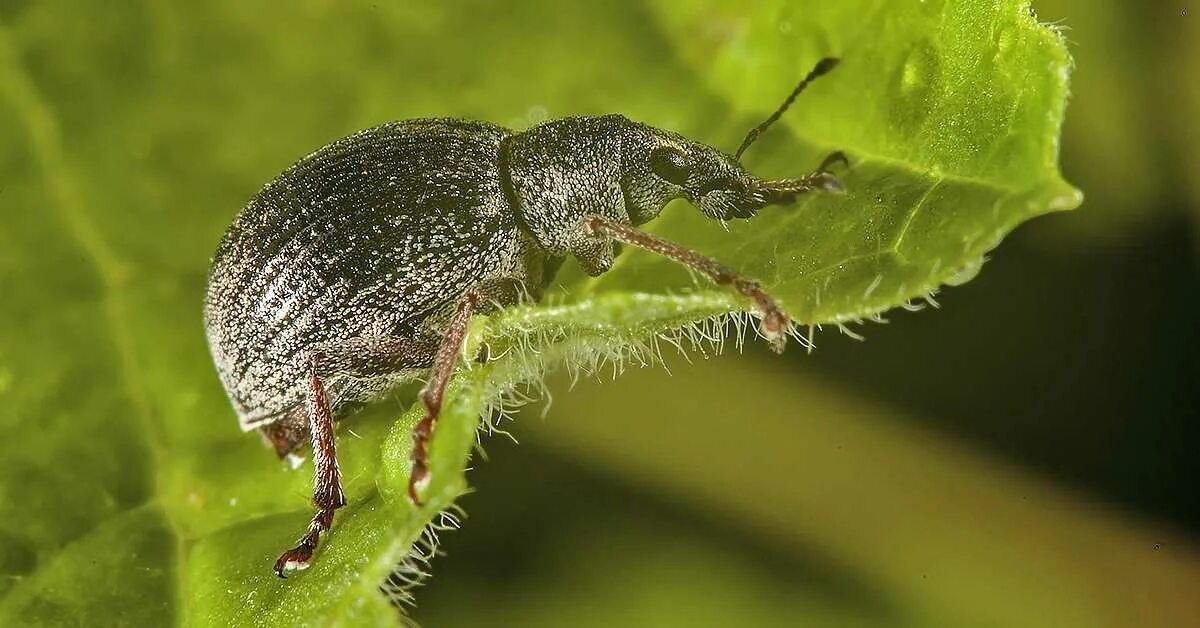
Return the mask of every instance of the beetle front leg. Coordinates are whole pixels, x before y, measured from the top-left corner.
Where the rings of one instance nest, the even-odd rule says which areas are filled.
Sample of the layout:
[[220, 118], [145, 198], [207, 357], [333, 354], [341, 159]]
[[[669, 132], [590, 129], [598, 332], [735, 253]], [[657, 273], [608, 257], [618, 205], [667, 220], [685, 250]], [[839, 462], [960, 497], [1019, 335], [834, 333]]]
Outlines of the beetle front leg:
[[760, 329], [774, 351], [780, 354], [784, 349], [790, 319], [778, 306], [772, 297], [764, 291], [758, 283], [742, 276], [720, 263], [684, 247], [640, 230], [630, 225], [610, 220], [600, 216], [591, 216], [585, 219], [586, 226], [592, 233], [603, 236], [662, 255], [704, 274], [717, 284], [731, 286], [740, 294], [752, 300], [762, 316]]
[[844, 167], [848, 167], [851, 163], [843, 151], [834, 151], [826, 156], [815, 172], [820, 173], [829, 173], [834, 164], [840, 164]]
[[428, 382], [419, 395], [426, 413], [413, 430], [413, 448], [410, 458], [412, 466], [407, 490], [410, 501], [417, 506], [422, 505], [417, 493], [428, 483], [427, 450], [430, 438], [442, 406], [444, 392], [464, 342], [470, 318], [484, 296], [478, 288], [466, 292], [457, 303], [434, 359]]
[[842, 151], [835, 151], [824, 158], [816, 170], [800, 178], [762, 181], [756, 184], [756, 190], [767, 203], [780, 205], [793, 203], [799, 195], [813, 191], [821, 191], [833, 193], [844, 193], [844, 189], [838, 178], [831, 172], [831, 168], [837, 164], [848, 166], [850, 162]]

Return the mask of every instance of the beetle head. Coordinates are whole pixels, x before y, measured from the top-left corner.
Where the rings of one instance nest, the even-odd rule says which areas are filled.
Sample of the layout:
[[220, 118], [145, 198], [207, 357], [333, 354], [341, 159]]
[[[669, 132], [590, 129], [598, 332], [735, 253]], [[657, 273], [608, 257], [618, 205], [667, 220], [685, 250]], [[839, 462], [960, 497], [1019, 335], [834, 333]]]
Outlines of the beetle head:
[[652, 217], [669, 199], [683, 197], [711, 218], [721, 220], [751, 217], [771, 200], [761, 187], [762, 181], [745, 171], [733, 157], [706, 145], [686, 140], [673, 134], [662, 133], [651, 149], [642, 152], [637, 185], [631, 187], [638, 192], [630, 195], [641, 213], [651, 214], [645, 218]]
[[766, 205], [791, 203], [800, 193], [812, 190], [839, 192], [843, 190], [836, 177], [825, 171], [824, 164], [815, 172], [798, 178], [767, 180], [751, 175], [741, 164], [740, 157], [753, 142], [790, 107], [797, 96], [810, 82], [834, 68], [838, 60], [827, 58], [820, 61], [814, 68], [793, 90], [778, 109], [764, 121], [749, 131], [736, 153], [731, 155], [701, 143], [689, 140], [677, 134], [639, 125], [632, 134], [634, 140], [626, 143], [625, 153], [632, 162], [626, 164], [627, 179], [625, 185], [633, 222], [641, 223], [655, 217], [666, 203], [673, 198], [685, 198], [710, 218], [721, 220], [752, 217]]
[[680, 144], [665, 144], [652, 149], [647, 156], [647, 170], [654, 179], [643, 186], [657, 189], [673, 198], [684, 197], [709, 218], [720, 220], [751, 218], [766, 205], [792, 203], [800, 193], [812, 190], [842, 192], [838, 179], [828, 172], [818, 171], [802, 177], [789, 179], [765, 180], [747, 172], [735, 158], [714, 148], [695, 142]]

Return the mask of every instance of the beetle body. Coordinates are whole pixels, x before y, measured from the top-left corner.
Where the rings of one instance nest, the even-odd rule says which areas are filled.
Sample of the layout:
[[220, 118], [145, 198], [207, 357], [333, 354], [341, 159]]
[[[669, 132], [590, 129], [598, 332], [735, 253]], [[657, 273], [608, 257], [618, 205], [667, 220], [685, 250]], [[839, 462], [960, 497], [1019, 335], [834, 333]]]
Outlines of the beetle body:
[[[512, 282], [515, 291], [537, 297], [551, 277], [545, 270], [549, 262], [573, 254], [588, 275], [604, 273], [614, 260], [612, 242], [589, 234], [582, 223], [583, 216], [598, 215], [635, 226], [651, 219], [678, 193], [651, 171], [648, 155], [666, 146], [686, 154], [695, 142], [616, 115], [555, 120], [518, 134], [495, 125], [457, 119], [423, 119], [389, 123], [340, 139], [302, 159], [265, 186], [234, 220], [218, 248], [210, 271], [205, 312], [206, 332], [217, 371], [244, 430], [258, 429], [281, 419], [303, 401], [303, 358], [309, 349], [355, 338], [394, 337], [437, 340], [434, 323], [469, 287], [500, 281]], [[397, 373], [372, 377], [332, 376], [325, 383], [335, 410], [385, 393]], [[718, 154], [709, 167], [725, 179], [739, 175], [726, 156]], [[715, 218], [736, 217], [715, 208]]]
[[712, 219], [750, 218], [765, 205], [787, 203], [806, 190], [841, 190], [825, 166], [843, 158], [837, 152], [814, 172], [796, 179], [764, 180], [747, 173], [738, 161], [741, 153], [811, 80], [833, 67], [827, 59], [799, 84], [780, 110], [747, 136], [736, 156], [618, 115], [563, 118], [518, 133], [487, 123], [450, 119], [421, 119], [385, 124], [336, 141], [300, 160], [261, 189], [237, 216], [221, 240], [212, 263], [205, 302], [205, 330], [217, 372], [244, 430], [260, 429], [281, 456], [311, 438], [315, 474], [313, 503], [319, 508], [304, 538], [275, 563], [278, 574], [306, 567], [321, 533], [330, 528], [334, 510], [344, 504], [335, 454], [332, 422], [349, 407], [387, 392], [397, 381], [429, 368], [430, 378], [420, 397], [427, 415], [415, 428], [408, 496], [415, 504], [426, 476], [426, 447], [471, 315], [539, 296], [561, 261], [571, 255], [587, 275], [599, 275], [611, 267], [617, 241], [670, 257], [753, 300], [765, 336], [781, 351], [788, 319], [759, 285], [714, 261], [635, 228], [656, 217], [670, 200], [683, 196]]

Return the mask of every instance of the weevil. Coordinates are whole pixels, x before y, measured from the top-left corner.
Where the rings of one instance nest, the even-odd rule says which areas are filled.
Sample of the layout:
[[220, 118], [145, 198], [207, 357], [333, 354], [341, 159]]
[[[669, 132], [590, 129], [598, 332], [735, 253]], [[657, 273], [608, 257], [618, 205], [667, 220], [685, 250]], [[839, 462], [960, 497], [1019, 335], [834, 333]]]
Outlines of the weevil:
[[751, 301], [759, 316], [761, 332], [777, 352], [783, 350], [790, 319], [758, 283], [709, 258], [637, 228], [658, 216], [668, 202], [682, 196], [712, 220], [749, 219], [767, 205], [790, 203], [805, 191], [842, 191], [829, 167], [847, 159], [837, 151], [805, 177], [774, 180], [758, 178], [741, 167], [741, 156], [813, 80], [835, 68], [837, 59], [822, 59], [767, 119], [749, 131], [733, 156], [675, 133], [612, 115], [561, 118], [516, 133], [489, 123], [456, 119], [418, 119], [385, 124], [339, 139], [301, 159], [264, 186], [237, 215], [218, 245], [209, 273], [204, 312], [206, 335], [216, 370], [244, 431], [258, 430], [280, 458], [310, 442], [314, 469], [313, 505], [317, 511], [301, 539], [273, 565], [278, 576], [308, 567], [321, 535], [331, 528], [335, 510], [346, 504], [335, 451], [334, 422], [360, 405], [383, 396], [402, 380], [429, 373], [419, 397], [425, 413], [414, 429], [407, 494], [415, 505], [430, 477], [426, 457], [447, 384], [461, 350], [470, 316], [539, 298], [562, 261], [571, 255], [588, 276], [603, 274], [613, 263], [616, 243], [642, 248], [684, 264]]

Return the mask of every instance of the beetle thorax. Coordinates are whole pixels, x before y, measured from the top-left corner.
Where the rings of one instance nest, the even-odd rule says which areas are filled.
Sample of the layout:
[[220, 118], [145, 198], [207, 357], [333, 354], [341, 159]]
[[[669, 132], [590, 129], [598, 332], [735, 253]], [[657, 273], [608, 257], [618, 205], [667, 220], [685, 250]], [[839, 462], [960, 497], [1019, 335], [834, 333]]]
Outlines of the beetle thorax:
[[631, 221], [626, 209], [622, 183], [622, 132], [629, 123], [622, 115], [594, 117], [561, 119], [546, 123], [512, 136], [506, 144], [506, 173], [518, 215], [537, 243], [550, 254], [556, 256], [574, 255], [585, 272], [594, 276], [608, 269], [613, 257], [612, 243], [588, 233], [583, 219], [591, 214], [625, 222]]

